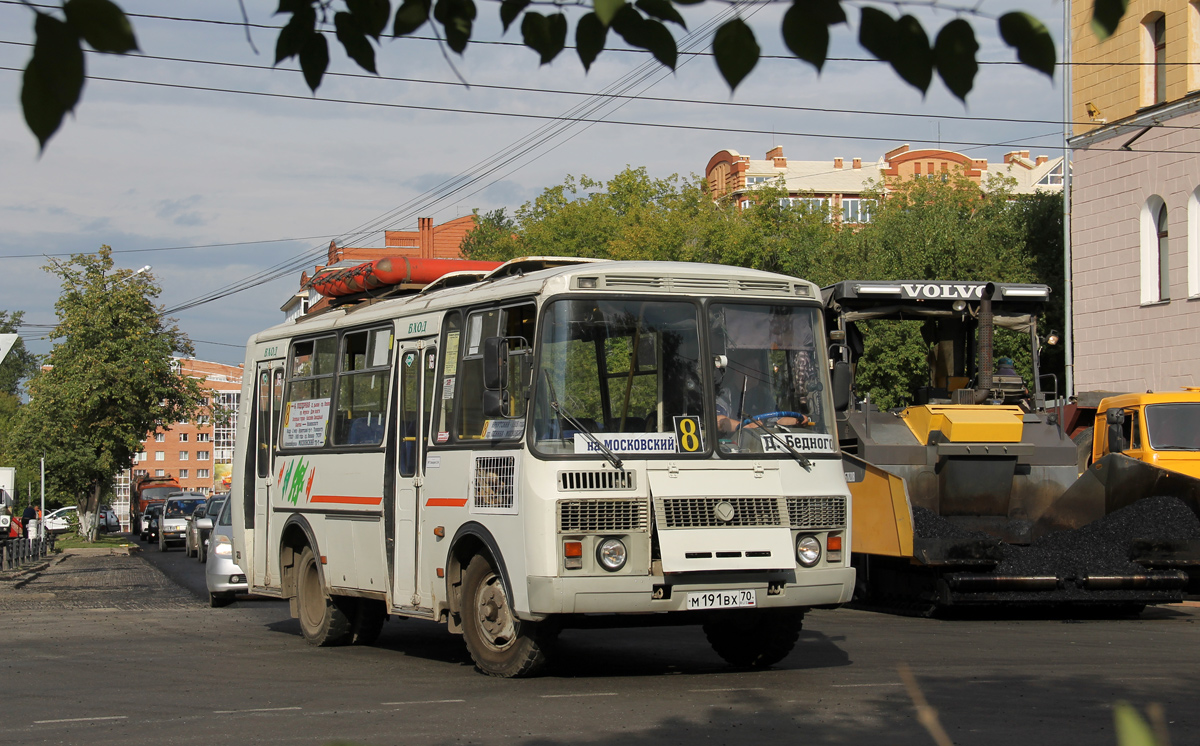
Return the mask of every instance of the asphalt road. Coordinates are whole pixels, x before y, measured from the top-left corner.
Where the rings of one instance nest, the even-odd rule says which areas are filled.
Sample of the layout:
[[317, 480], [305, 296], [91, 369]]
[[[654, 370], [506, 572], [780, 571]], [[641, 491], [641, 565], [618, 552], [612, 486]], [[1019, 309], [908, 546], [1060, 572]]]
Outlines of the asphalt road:
[[921, 620], [850, 610], [812, 612], [797, 650], [775, 669], [758, 672], [733, 671], [711, 652], [699, 628], [564, 632], [555, 670], [543, 678], [512, 682], [476, 674], [460, 640], [433, 623], [391, 620], [375, 646], [317, 649], [306, 645], [282, 601], [244, 599], [224, 609], [210, 609], [202, 600], [204, 567], [178, 550], [163, 555], [148, 547], [140, 558], [70, 559], [18, 590], [0, 594], [0, 638], [9, 652], [2, 664], [3, 744], [326, 744], [338, 740], [362, 744], [536, 744], [540, 746], [655, 746], [662, 744], [934, 743], [920, 724], [896, 667], [907, 663], [955, 744], [1070, 743], [1115, 744], [1110, 706], [1118, 700], [1163, 704], [1174, 744], [1200, 743], [1200, 625], [1200, 608], [1153, 608], [1137, 619], [1072, 622], [1051, 619]]

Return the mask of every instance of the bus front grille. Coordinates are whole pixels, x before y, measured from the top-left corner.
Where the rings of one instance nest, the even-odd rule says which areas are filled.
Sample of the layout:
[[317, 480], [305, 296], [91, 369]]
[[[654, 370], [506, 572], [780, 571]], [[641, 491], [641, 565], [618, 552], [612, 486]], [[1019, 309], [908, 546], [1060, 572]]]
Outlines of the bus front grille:
[[741, 527], [771, 527], [788, 525], [786, 510], [781, 498], [767, 497], [691, 497], [687, 498], [663, 498], [656, 500], [656, 509], [659, 527], [670, 529], [674, 528]]
[[844, 497], [838, 496], [819, 497], [787, 497], [787, 505], [791, 527], [806, 530], [846, 527], [846, 502]]
[[590, 500], [566, 500], [558, 502], [559, 522], [560, 533], [601, 533], [648, 530], [648, 509], [644, 499], [592, 499]]
[[630, 490], [635, 489], [635, 472], [629, 471], [598, 470], [559, 471], [559, 491], [597, 491]]

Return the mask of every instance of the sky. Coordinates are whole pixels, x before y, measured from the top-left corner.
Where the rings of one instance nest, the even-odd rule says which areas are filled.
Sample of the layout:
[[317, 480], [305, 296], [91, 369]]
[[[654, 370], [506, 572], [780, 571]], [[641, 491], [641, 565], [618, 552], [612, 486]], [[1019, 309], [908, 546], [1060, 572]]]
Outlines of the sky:
[[[676, 71], [645, 65], [650, 55], [623, 49], [616, 35], [587, 73], [571, 48], [543, 67], [534, 51], [510, 44], [471, 43], [460, 57], [427, 38], [383, 39], [377, 51], [378, 78], [362, 72], [331, 38], [331, 72], [313, 96], [292, 60], [272, 69], [276, 30], [242, 27], [238, 0], [117, 0], [133, 21], [142, 55], [122, 57], [89, 54], [83, 100], [41, 154], [19, 107], [21, 72], [31, 55], [33, 12], [17, 0], [0, 0], [0, 310], [25, 312], [24, 340], [33, 352], [48, 353], [59, 280], [42, 269], [48, 258], [112, 246], [117, 267], [135, 269], [150, 264], [168, 310], [242, 287], [246, 289], [173, 314], [202, 359], [237, 364], [247, 336], [284, 320], [280, 307], [298, 288], [301, 269], [319, 264], [332, 237], [341, 245], [383, 246], [382, 229], [414, 230], [419, 216], [440, 222], [479, 210], [514, 209], [573, 174], [605, 180], [628, 166], [645, 167], [652, 177], [702, 175], [711, 155], [728, 148], [757, 159], [777, 144], [795, 161], [859, 157], [870, 163], [898, 145], [945, 147], [996, 163], [1014, 149], [1055, 157], [1062, 154], [1062, 81], [1015, 64], [983, 64], [965, 105], [935, 79], [925, 96], [857, 46], [858, 6], [845, 6], [851, 23], [833, 29], [829, 56], [858, 60], [830, 60], [821, 74], [797, 59], [766, 59], [731, 93], [709, 55], [682, 56]], [[1062, 4], [1043, 0], [1021, 5], [1001, 0], [979, 5], [986, 17], [968, 16], [978, 34], [980, 62], [1013, 63], [1016, 54], [999, 39], [994, 18], [1009, 10], [1026, 10], [1041, 19], [1062, 47]], [[633, 75], [636, 100], [612, 100], [588, 116], [606, 121], [552, 129], [547, 125], [586, 100]], [[765, 55], [785, 55], [778, 26], [787, 4], [736, 8], [750, 24]], [[474, 40], [520, 42], [519, 27], [502, 33], [497, 2], [480, 1]], [[933, 34], [957, 12], [923, 3], [904, 6]], [[679, 8], [691, 29], [698, 31], [730, 5], [710, 2]], [[277, 0], [243, 0], [250, 24], [278, 26]], [[966, 121], [950, 117], [1001, 117], [1022, 122]], [[711, 49], [711, 30], [696, 42], [696, 52]], [[433, 37], [428, 25], [413, 36]]]

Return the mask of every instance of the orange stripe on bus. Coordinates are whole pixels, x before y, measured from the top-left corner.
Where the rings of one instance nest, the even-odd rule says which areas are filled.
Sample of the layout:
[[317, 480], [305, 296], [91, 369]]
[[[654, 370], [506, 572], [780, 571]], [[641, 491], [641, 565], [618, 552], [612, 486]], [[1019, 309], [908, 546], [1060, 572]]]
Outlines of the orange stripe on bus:
[[379, 505], [382, 501], [382, 497], [369, 497], [349, 496], [327, 495], [316, 495], [311, 498], [311, 503], [326, 503], [347, 504], [370, 505]]
[[429, 498], [424, 505], [429, 506], [460, 507], [466, 506], [467, 498]]

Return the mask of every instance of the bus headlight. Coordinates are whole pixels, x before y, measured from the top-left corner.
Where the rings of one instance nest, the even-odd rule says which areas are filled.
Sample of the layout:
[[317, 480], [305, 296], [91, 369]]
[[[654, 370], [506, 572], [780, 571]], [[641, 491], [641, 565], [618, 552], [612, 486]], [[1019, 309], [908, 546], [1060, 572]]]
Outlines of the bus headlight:
[[800, 564], [806, 567], [811, 567], [817, 564], [820, 559], [821, 553], [821, 545], [819, 540], [816, 536], [810, 535], [802, 535], [797, 539], [796, 548], [796, 552], [797, 558]]
[[620, 570], [627, 562], [627, 548], [620, 539], [606, 539], [597, 547], [597, 560], [604, 569], [613, 572]]

